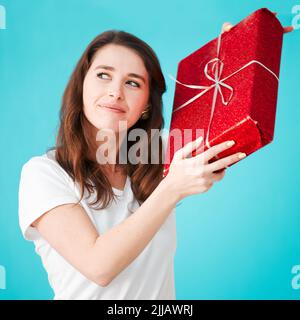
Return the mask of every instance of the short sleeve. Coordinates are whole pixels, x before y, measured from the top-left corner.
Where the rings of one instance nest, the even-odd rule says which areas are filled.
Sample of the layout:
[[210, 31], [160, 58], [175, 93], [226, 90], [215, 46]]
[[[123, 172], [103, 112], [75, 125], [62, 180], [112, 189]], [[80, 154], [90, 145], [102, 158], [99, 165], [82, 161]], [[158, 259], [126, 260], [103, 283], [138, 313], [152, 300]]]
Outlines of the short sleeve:
[[54, 161], [45, 157], [32, 157], [28, 162], [24, 164], [21, 171], [19, 187], [19, 222], [23, 237], [27, 240], [35, 240], [38, 234], [36, 228], [30, 226], [32, 223], [41, 216], [48, 211], [59, 205], [70, 203], [77, 203], [79, 199], [71, 185], [70, 181], [72, 181], [65, 171]]

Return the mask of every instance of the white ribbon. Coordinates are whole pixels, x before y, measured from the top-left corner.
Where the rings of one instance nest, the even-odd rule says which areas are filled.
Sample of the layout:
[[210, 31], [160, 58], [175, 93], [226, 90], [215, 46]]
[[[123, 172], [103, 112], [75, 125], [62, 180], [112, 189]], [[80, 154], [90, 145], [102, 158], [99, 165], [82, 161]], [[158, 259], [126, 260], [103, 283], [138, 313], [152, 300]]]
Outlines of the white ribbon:
[[[172, 111], [175, 112], [183, 108], [203, 95], [209, 91], [214, 88], [214, 92], [212, 102], [210, 118], [207, 130], [207, 133], [205, 141], [207, 147], [210, 148], [209, 137], [210, 129], [215, 109], [216, 102], [218, 94], [219, 93], [221, 97], [223, 105], [227, 106], [233, 96], [234, 91], [233, 87], [225, 83], [225, 81], [236, 74], [242, 70], [255, 63], [263, 67], [269, 72], [279, 81], [278, 77], [275, 73], [260, 62], [256, 60], [252, 60], [225, 78], [221, 78], [223, 70], [224, 64], [219, 58], [220, 47], [221, 43], [221, 39], [222, 31], [218, 37], [217, 50], [217, 57], [212, 59], [205, 64], [204, 73], [206, 77], [214, 83], [210, 86], [192, 85], [183, 83], [177, 80], [171, 75], [169, 75], [170, 78], [179, 84], [192, 89], [199, 89], [204, 90], [199, 93]], [[223, 94], [222, 87], [226, 88], [230, 90], [230, 97], [226, 100]], [[213, 77], [209, 73], [209, 67], [211, 63], [212, 65]]]

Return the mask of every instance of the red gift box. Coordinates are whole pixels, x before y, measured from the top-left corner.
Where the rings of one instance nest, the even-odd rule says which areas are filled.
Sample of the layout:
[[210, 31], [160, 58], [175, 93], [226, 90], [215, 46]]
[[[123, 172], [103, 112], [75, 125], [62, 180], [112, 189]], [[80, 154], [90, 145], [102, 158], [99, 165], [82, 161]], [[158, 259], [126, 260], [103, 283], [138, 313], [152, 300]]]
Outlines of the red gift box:
[[[200, 135], [204, 137], [203, 151], [224, 141], [232, 140], [236, 142], [234, 146], [219, 154], [214, 160], [222, 158], [237, 152], [243, 152], [248, 155], [259, 149], [273, 140], [278, 88], [278, 83], [283, 34], [283, 27], [273, 13], [263, 7], [253, 13], [236, 25], [229, 31], [222, 34], [185, 58], [181, 60], [178, 66], [173, 110], [170, 127], [170, 133], [166, 153], [163, 177], [167, 175], [174, 153], [190, 141], [195, 139]], [[184, 129], [190, 130], [191, 134], [182, 138], [182, 142], [175, 142], [171, 136], [174, 129], [183, 133]], [[203, 129], [201, 134], [198, 134], [199, 129]], [[195, 155], [195, 150], [191, 155]]]

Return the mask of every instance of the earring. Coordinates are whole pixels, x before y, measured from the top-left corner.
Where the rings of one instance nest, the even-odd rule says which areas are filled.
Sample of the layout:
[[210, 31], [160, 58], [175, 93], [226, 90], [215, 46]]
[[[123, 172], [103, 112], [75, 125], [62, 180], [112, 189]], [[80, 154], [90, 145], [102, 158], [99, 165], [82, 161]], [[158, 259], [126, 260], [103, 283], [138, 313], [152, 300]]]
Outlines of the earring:
[[141, 117], [141, 119], [145, 120], [145, 119], [149, 118], [149, 113], [151, 105], [150, 104], [148, 105], [147, 106], [146, 110], [143, 111]]

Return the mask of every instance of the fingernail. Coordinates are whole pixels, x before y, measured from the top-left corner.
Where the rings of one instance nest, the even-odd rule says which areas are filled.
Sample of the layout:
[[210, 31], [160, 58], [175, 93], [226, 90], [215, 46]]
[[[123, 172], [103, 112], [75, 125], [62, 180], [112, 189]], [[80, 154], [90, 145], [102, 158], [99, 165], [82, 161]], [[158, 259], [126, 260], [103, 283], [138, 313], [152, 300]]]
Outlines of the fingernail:
[[235, 141], [231, 140], [232, 141], [228, 141], [227, 144], [228, 147], [233, 146], [235, 143]]
[[241, 159], [247, 156], [246, 155], [245, 153], [240, 153], [238, 156], [239, 159]]

